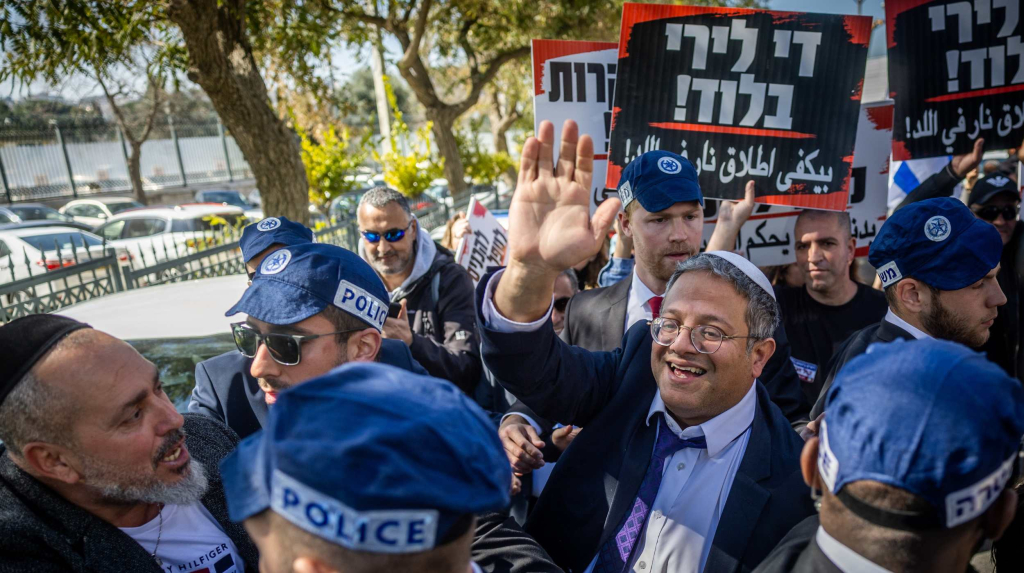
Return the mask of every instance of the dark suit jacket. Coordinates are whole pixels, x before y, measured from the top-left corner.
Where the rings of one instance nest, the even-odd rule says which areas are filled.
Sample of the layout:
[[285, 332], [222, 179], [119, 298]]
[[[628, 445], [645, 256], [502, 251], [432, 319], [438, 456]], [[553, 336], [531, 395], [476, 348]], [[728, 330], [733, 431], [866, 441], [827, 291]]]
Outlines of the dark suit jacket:
[[[610, 351], [622, 345], [627, 313], [628, 298], [631, 281], [625, 279], [609, 287], [582, 291], [573, 296], [565, 311], [564, 327], [560, 336], [566, 343], [584, 348], [591, 351]], [[807, 421], [807, 405], [804, 400], [798, 376], [790, 359], [790, 348], [784, 328], [781, 323], [775, 333], [776, 349], [760, 378], [772, 400], [792, 423], [801, 425]], [[524, 404], [518, 403], [512, 406], [508, 413], [522, 413], [528, 415], [540, 424], [544, 433], [549, 432], [552, 424], [532, 412]]]
[[[16, 466], [0, 445], [0, 573], [27, 572], [40, 573], [73, 572], [92, 573], [129, 571], [158, 573], [162, 571], [150, 554], [150, 548], [144, 548], [112, 524], [69, 502]], [[242, 526], [229, 520], [223, 486], [218, 469], [219, 462], [239, 443], [236, 435], [221, 424], [202, 416], [190, 414], [185, 416], [186, 445], [193, 459], [205, 466], [210, 488], [200, 501], [236, 546], [249, 573], [258, 570], [258, 552]]]
[[[598, 552], [599, 547], [614, 534], [634, 502], [653, 451], [657, 426], [644, 423], [658, 387], [650, 368], [652, 341], [646, 324], [634, 324], [623, 340], [622, 346], [610, 352], [590, 352], [557, 339], [550, 324], [530, 333], [500, 333], [479, 323], [484, 363], [505, 387], [542, 416], [585, 428], [560, 458], [525, 528], [566, 571], [582, 572]], [[799, 457], [803, 443], [760, 383], [756, 383], [757, 403], [749, 441], [718, 526], [705, 570], [717, 572], [751, 571], [795, 524], [813, 513], [813, 506], [799, 470]], [[487, 277], [480, 280], [477, 293], [478, 315]]]
[[[243, 439], [262, 428], [268, 411], [263, 392], [259, 387], [257, 381], [250, 373], [251, 360], [235, 350], [198, 363], [195, 372], [196, 382], [188, 407], [188, 411], [215, 418], [232, 429]], [[413, 359], [408, 346], [400, 340], [383, 339], [377, 358], [378, 362], [398, 367], [423, 375], [428, 375], [427, 371]]]
[[824, 411], [826, 395], [833, 382], [836, 375], [843, 366], [855, 357], [866, 352], [867, 348], [872, 344], [890, 342], [897, 339], [910, 340], [915, 339], [912, 335], [889, 321], [883, 320], [879, 323], [862, 329], [852, 334], [840, 347], [824, 368], [819, 369], [816, 374], [815, 385], [820, 385], [822, 389], [817, 401], [811, 410], [810, 417], [813, 420]]
[[814, 538], [820, 522], [818, 516], [815, 515], [806, 519], [793, 528], [765, 560], [755, 569], [753, 573], [843, 573], [821, 550]]

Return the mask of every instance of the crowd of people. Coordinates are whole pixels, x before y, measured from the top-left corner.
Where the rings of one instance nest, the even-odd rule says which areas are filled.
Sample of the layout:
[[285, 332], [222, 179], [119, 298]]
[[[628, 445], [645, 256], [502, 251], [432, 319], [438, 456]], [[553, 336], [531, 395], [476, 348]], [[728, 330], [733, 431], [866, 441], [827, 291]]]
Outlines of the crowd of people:
[[[227, 314], [237, 350], [200, 362], [185, 414], [163, 392], [158, 370], [127, 343], [59, 314], [28, 315], [0, 328], [0, 572], [423, 572], [427, 573], [946, 572], [1024, 570], [1024, 513], [1017, 515], [1024, 429], [1019, 292], [1024, 282], [1016, 174], [981, 166], [982, 142], [909, 194], [877, 232], [866, 263], [858, 261], [848, 213], [806, 210], [795, 219], [794, 266], [763, 270], [731, 249], [753, 210], [756, 189], [748, 182], [742, 202], [720, 202], [714, 234], [703, 244], [705, 199], [692, 164], [669, 151], [647, 151], [624, 168], [617, 195], [590, 212], [594, 143], [569, 120], [558, 143], [549, 121], [524, 145], [519, 180], [510, 208], [506, 267], [491, 269], [476, 285], [451, 252], [469, 224], [458, 215], [437, 244], [414, 216], [404, 195], [381, 186], [363, 194], [358, 207], [358, 252], [315, 242], [309, 228], [279, 216], [245, 227], [239, 244], [250, 284]], [[965, 177], [971, 185], [965, 201], [950, 196]], [[861, 282], [857, 266], [875, 269], [875, 285]]]

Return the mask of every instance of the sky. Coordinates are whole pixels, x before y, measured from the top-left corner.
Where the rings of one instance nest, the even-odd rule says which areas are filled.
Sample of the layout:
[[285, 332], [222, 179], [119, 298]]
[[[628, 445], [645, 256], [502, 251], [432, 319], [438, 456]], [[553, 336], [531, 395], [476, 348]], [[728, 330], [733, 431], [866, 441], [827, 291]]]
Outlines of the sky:
[[[35, 83], [28, 89], [20, 85], [12, 90], [13, 83], [9, 80], [0, 83], [0, 98], [9, 97], [20, 99], [32, 93], [58, 92], [67, 99], [74, 101], [84, 97], [99, 95], [99, 91], [94, 83], [87, 81], [72, 81], [66, 85], [55, 88], [40, 82]], [[851, 14], [857, 14], [857, 2], [853, 0], [768, 0], [768, 9], [788, 11]], [[341, 84], [351, 71], [369, 64], [369, 49], [361, 50], [340, 46], [334, 50], [335, 77]], [[879, 0], [864, 0], [862, 6], [863, 14], [878, 19], [884, 18], [883, 2]], [[870, 57], [884, 55], [884, 44], [881, 40], [882, 27], [875, 31], [869, 53]], [[394, 61], [400, 55], [397, 42], [385, 42], [385, 46], [389, 53], [387, 59]]]

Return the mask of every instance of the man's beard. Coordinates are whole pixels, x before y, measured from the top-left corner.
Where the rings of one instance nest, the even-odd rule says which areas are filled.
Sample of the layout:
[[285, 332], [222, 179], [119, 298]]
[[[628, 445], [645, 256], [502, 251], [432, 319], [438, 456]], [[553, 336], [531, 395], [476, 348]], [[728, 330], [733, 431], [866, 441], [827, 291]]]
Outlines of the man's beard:
[[[208, 490], [208, 480], [204, 465], [193, 459], [180, 470], [183, 479], [171, 484], [158, 480], [155, 475], [139, 476], [136, 470], [128, 470], [91, 459], [83, 459], [83, 472], [87, 483], [97, 490], [104, 501], [114, 504], [129, 505], [140, 503], [161, 503], [167, 505], [188, 505], [199, 501]], [[154, 460], [155, 467], [185, 435], [180, 429], [170, 435]]]
[[379, 273], [383, 275], [401, 274], [410, 265], [413, 255], [412, 253], [404, 257], [400, 254], [395, 253], [394, 258], [385, 263], [382, 259], [375, 257], [371, 257], [370, 262], [373, 268]]
[[972, 348], [977, 348], [983, 345], [987, 340], [988, 336], [975, 333], [963, 318], [957, 316], [943, 305], [937, 296], [932, 296], [933, 306], [931, 313], [921, 315], [921, 321], [927, 332], [936, 338], [960, 343]]

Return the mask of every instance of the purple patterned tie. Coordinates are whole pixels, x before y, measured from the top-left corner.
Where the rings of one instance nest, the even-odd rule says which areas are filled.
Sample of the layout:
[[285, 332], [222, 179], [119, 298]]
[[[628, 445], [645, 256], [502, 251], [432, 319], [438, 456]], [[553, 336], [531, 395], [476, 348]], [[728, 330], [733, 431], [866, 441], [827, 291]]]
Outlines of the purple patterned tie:
[[679, 450], [687, 447], [692, 448], [707, 449], [705, 436], [688, 439], [680, 438], [668, 428], [663, 414], [659, 419], [658, 438], [647, 471], [640, 486], [636, 500], [630, 512], [616, 535], [608, 539], [600, 549], [593, 573], [621, 573], [627, 571], [631, 554], [642, 531], [650, 509], [653, 504], [662, 480], [665, 461], [670, 458]]

